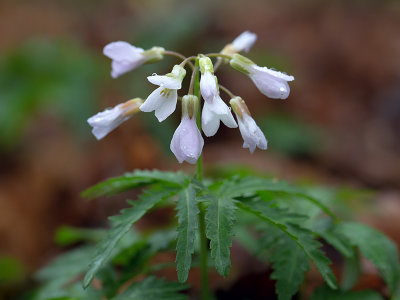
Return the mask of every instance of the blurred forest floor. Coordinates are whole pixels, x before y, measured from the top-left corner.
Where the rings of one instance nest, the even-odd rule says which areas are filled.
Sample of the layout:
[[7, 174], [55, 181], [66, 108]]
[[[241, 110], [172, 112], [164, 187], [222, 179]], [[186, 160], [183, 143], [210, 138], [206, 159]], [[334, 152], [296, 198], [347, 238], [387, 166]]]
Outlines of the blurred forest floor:
[[[337, 1], [329, 3], [318, 1], [306, 1], [299, 3], [263, 1], [246, 1], [244, 13], [243, 1], [221, 1], [218, 5], [206, 0], [202, 5], [177, 1], [42, 1], [0, 1], [0, 110], [0, 228], [0, 254], [22, 261], [21, 279], [31, 273], [61, 250], [54, 244], [54, 233], [59, 226], [66, 224], [83, 227], [105, 226], [106, 217], [119, 211], [125, 204], [123, 196], [89, 202], [80, 198], [79, 192], [100, 180], [138, 168], [180, 169], [169, 150], [169, 141], [179, 121], [179, 114], [159, 125], [152, 113], [135, 117], [100, 142], [95, 141], [86, 122], [87, 117], [107, 107], [137, 96], [145, 97], [153, 88], [144, 79], [146, 74], [167, 72], [175, 60], [168, 58], [162, 63], [149, 66], [116, 80], [109, 78], [110, 61], [102, 56], [102, 47], [113, 40], [126, 40], [142, 48], [158, 45], [187, 55], [218, 50], [244, 30], [256, 32], [259, 38], [249, 55], [256, 63], [273, 67], [295, 76], [291, 94], [286, 101], [265, 99], [251, 83], [228, 67], [221, 68], [220, 82], [243, 97], [269, 141], [270, 150], [252, 155], [243, 149], [239, 131], [222, 127], [215, 137], [206, 140], [204, 151], [205, 163], [212, 175], [216, 165], [246, 165], [266, 174], [297, 182], [374, 190], [373, 206], [359, 204], [359, 211], [355, 218], [365, 221], [384, 231], [400, 245], [400, 8], [396, 1]], [[190, 173], [193, 168], [183, 165]]]

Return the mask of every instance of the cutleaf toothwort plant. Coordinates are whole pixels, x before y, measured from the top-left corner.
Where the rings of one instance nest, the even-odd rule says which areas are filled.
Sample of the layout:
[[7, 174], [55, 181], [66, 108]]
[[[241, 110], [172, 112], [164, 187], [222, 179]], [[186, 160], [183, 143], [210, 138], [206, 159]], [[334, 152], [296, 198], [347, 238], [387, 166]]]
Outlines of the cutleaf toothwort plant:
[[[267, 140], [251, 115], [243, 99], [219, 84], [215, 73], [221, 66], [228, 65], [248, 76], [260, 91], [269, 98], [286, 99], [291, 91], [288, 84], [294, 77], [256, 64], [237, 52], [249, 50], [256, 40], [255, 33], [244, 32], [220, 52], [188, 57], [156, 46], [146, 51], [135, 47], [126, 42], [114, 42], [104, 47], [104, 54], [112, 59], [112, 77], [117, 77], [142, 65], [159, 61], [166, 55], [175, 56], [181, 60], [167, 75], [149, 75], [148, 80], [158, 87], [145, 99], [136, 98], [99, 113], [88, 120], [97, 139], [101, 139], [122, 123], [140, 111], [153, 112], [160, 123], [173, 113], [179, 100], [182, 106], [182, 119], [171, 140], [170, 148], [180, 163], [184, 161], [197, 165], [196, 175], [192, 178], [182, 173], [137, 170], [102, 182], [84, 191], [82, 195], [88, 198], [112, 195], [136, 188], [144, 188], [142, 194], [118, 215], [110, 218], [110, 230], [68, 229], [59, 239], [64, 244], [80, 241], [97, 242], [97, 246], [89, 245], [83, 246], [56, 259], [37, 274], [37, 278], [45, 283], [34, 295], [34, 299], [186, 299], [189, 286], [185, 284], [192, 266], [201, 268], [201, 299], [212, 299], [208, 284], [209, 267], [213, 266], [224, 277], [230, 272], [232, 239], [272, 267], [271, 279], [276, 280], [276, 291], [279, 299], [291, 299], [297, 292], [301, 298], [304, 289], [298, 291], [312, 262], [320, 273], [327, 285], [316, 290], [311, 299], [383, 299], [379, 292], [367, 290], [359, 292], [351, 292], [361, 274], [360, 254], [375, 264], [387, 286], [385, 297], [399, 297], [399, 268], [398, 253], [395, 244], [379, 231], [358, 223], [340, 220], [333, 212], [336, 197], [332, 191], [310, 188], [299, 188], [282, 181], [255, 176], [237, 174], [218, 180], [208, 179], [203, 181], [202, 161], [203, 137], [201, 131], [207, 137], [215, 135], [221, 122], [227, 127], [239, 129], [244, 141], [243, 146], [253, 153], [256, 147], [267, 150]], [[132, 227], [142, 216], [159, 205], [175, 207], [177, 219], [168, 226], [152, 232], [137, 232]], [[176, 264], [178, 283], [155, 277], [156, 271], [171, 267], [170, 263], [154, 264], [151, 260], [158, 252], [176, 250]], [[331, 262], [321, 248], [323, 243], [330, 244], [344, 257], [340, 285], [330, 267]], [[178, 92], [188, 71], [192, 74], [187, 94], [178, 97]], [[86, 271], [83, 283], [84, 290], [73, 280]], [[220, 90], [228, 95], [230, 108], [222, 99]], [[200, 114], [201, 97], [205, 100]]]

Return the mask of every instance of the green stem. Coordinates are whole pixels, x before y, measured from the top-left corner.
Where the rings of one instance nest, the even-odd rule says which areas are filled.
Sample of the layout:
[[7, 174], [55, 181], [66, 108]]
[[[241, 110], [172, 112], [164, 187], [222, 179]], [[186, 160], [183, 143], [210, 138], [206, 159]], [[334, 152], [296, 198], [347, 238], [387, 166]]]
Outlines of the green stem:
[[[199, 211], [199, 226], [200, 248], [201, 279], [201, 283], [202, 299], [206, 300], [210, 299], [209, 285], [208, 280], [208, 267], [207, 263], [208, 259], [208, 244], [206, 234], [205, 213], [205, 209], [202, 203], [198, 203]], [[194, 95], [198, 97], [197, 121], [197, 125], [201, 133], [201, 115], [200, 111], [201, 107], [200, 102], [201, 102], [199, 77], [199, 62], [197, 58], [195, 62], [194, 89]], [[202, 153], [197, 162], [197, 168], [195, 178], [202, 182], [203, 179], [203, 168]]]
[[193, 64], [189, 61], [191, 60], [195, 58], [196, 57], [186, 57], [178, 52], [172, 51], [167, 50], [162, 53], [165, 55], [173, 56], [179, 58], [183, 60], [181, 64], [183, 68], [187, 62], [192, 70], [194, 69], [194, 68]]
[[232, 92], [225, 87], [220, 84], [219, 83], [219, 88], [226, 93], [229, 97], [233, 98], [236, 97]]
[[230, 60], [232, 59], [232, 56], [219, 53], [209, 53], [204, 55], [211, 58], [212, 57], [217, 57], [224, 58]]
[[199, 216], [199, 222], [200, 244], [200, 252], [201, 274], [201, 281], [202, 299], [205, 300], [211, 299], [210, 298], [208, 279], [208, 268], [207, 261], [208, 247], [206, 235], [205, 214], [205, 210], [201, 203], [200, 203], [199, 207], [200, 211]]

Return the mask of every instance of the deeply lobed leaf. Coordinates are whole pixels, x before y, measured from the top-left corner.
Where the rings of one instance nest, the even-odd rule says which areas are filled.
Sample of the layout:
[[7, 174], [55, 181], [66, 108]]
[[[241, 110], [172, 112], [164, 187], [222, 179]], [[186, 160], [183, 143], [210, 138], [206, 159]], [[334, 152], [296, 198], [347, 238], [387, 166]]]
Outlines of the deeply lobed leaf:
[[136, 170], [133, 172], [124, 174], [123, 176], [116, 177], [108, 179], [93, 186], [81, 193], [81, 196], [92, 199], [102, 196], [108, 196], [112, 195], [135, 188], [147, 185], [156, 183], [161, 182], [168, 184], [172, 186], [182, 187], [188, 183], [188, 177], [184, 175], [180, 172], [175, 173], [173, 172], [166, 172], [155, 170], [150, 171], [148, 170]]
[[127, 288], [124, 292], [117, 296], [111, 299], [114, 300], [174, 300], [182, 300], [187, 299], [186, 295], [179, 293], [181, 291], [188, 288], [188, 285], [183, 284], [175, 282], [167, 282], [162, 279], [158, 279], [154, 276], [150, 276], [139, 282], [133, 284]]
[[384, 299], [378, 292], [370, 290], [366, 290], [351, 292], [335, 291], [325, 286], [324, 287], [316, 289], [310, 299], [311, 300], [382, 300]]
[[199, 210], [196, 201], [196, 193], [192, 185], [189, 185], [188, 187], [180, 192], [178, 199], [177, 207], [178, 213], [177, 213], [179, 225], [177, 229], [178, 233], [176, 250], [177, 252], [176, 260], [177, 264], [178, 280], [182, 282], [186, 281], [191, 266], [192, 256], [194, 252], [194, 246], [196, 230], [198, 227], [198, 218]]
[[247, 176], [242, 178], [234, 177], [229, 180], [232, 183], [230, 187], [226, 192], [225, 196], [234, 198], [244, 196], [249, 196], [254, 195], [258, 192], [263, 191], [278, 192], [285, 193], [297, 196], [311, 202], [312, 203], [334, 219], [336, 219], [335, 215], [329, 208], [306, 193], [302, 190], [298, 188], [291, 185], [284, 181], [280, 181], [273, 179], [260, 178], [260, 177]]
[[122, 210], [121, 214], [110, 218], [115, 223], [108, 233], [105, 239], [100, 242], [97, 247], [93, 258], [90, 263], [88, 272], [86, 274], [83, 282], [83, 286], [86, 287], [90, 284], [98, 270], [103, 266], [105, 262], [109, 259], [112, 252], [118, 242], [130, 229], [133, 223], [137, 221], [150, 209], [160, 201], [180, 191], [175, 188], [165, 188], [161, 190], [155, 189], [147, 191], [140, 196], [138, 201], [130, 203], [134, 206], [130, 208]]
[[294, 240], [289, 237], [283, 232], [278, 229], [271, 226], [267, 226], [269, 227], [263, 240], [262, 246], [272, 251], [269, 260], [272, 264], [272, 267], [274, 271], [271, 275], [271, 278], [277, 280], [276, 285], [276, 291], [280, 300], [291, 300], [298, 290], [299, 285], [304, 281], [304, 274], [310, 267], [308, 259], [303, 250], [298, 246]]
[[233, 224], [236, 218], [235, 213], [236, 207], [232, 198], [226, 195], [228, 190], [232, 187], [232, 182], [227, 181], [221, 186], [217, 194], [210, 194], [211, 203], [207, 209], [205, 217], [206, 221], [206, 233], [207, 237], [210, 241], [211, 255], [214, 260], [215, 266], [218, 272], [223, 276], [227, 276], [228, 274], [231, 263], [230, 258], [230, 247], [232, 246], [232, 242], [231, 238], [233, 230]]
[[351, 243], [359, 248], [363, 256], [364, 256], [375, 264], [389, 288], [392, 294], [394, 293], [396, 288], [399, 283], [400, 271], [398, 251], [396, 245], [382, 233], [366, 225], [353, 222], [345, 222], [338, 225], [338, 229], [342, 234], [348, 238]]
[[270, 224], [275, 226], [281, 230], [297, 244], [314, 263], [327, 283], [331, 288], [336, 289], [337, 287], [336, 279], [332, 271], [329, 266], [330, 261], [320, 249], [321, 244], [313, 238], [313, 233], [309, 230], [301, 227], [297, 224], [290, 223], [290, 219], [292, 214], [271, 205], [268, 205], [264, 202], [258, 201], [253, 199], [245, 202], [238, 202], [238, 206], [242, 209], [254, 214]]

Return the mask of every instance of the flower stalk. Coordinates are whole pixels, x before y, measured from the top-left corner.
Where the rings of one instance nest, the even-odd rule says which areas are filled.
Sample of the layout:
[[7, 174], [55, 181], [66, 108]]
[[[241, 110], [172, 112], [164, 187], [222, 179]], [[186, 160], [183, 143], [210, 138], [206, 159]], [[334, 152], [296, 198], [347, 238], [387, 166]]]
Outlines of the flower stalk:
[[[199, 226], [200, 254], [201, 276], [201, 291], [202, 299], [206, 300], [210, 299], [209, 283], [208, 276], [208, 243], [206, 235], [205, 213], [205, 209], [201, 202], [198, 203], [199, 213]], [[201, 98], [200, 91], [199, 68], [199, 59], [197, 58], [195, 62], [194, 85], [194, 95], [200, 100]], [[202, 182], [203, 178], [203, 166], [202, 153], [196, 163], [196, 171], [195, 178], [201, 182]], [[198, 100], [197, 119], [197, 125], [199, 130], [201, 131], [201, 121], [200, 106], [200, 102]]]

